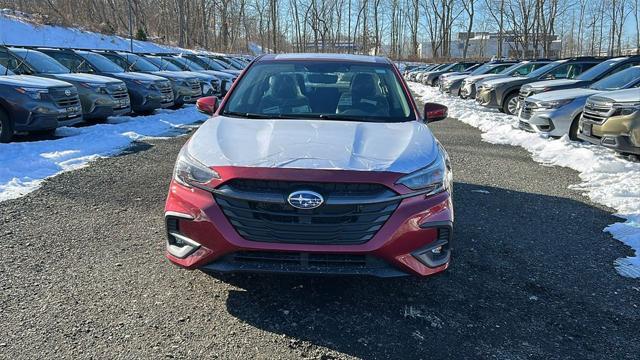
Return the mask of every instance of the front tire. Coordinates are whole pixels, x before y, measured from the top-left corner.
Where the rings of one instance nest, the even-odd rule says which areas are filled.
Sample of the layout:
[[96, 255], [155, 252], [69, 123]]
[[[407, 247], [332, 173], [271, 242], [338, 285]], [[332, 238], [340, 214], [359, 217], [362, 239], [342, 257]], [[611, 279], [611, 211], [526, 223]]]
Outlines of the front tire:
[[0, 143], [9, 143], [13, 137], [14, 133], [14, 126], [13, 122], [4, 111], [0, 108]]
[[573, 120], [569, 130], [569, 134], [568, 135], [570, 140], [575, 141], [582, 141], [577, 137], [578, 133], [579, 121], [581, 117], [581, 114], [578, 114]]
[[515, 93], [515, 92], [508, 95], [503, 102], [502, 108], [502, 112], [509, 115], [516, 115], [517, 111], [518, 97], [518, 93]]

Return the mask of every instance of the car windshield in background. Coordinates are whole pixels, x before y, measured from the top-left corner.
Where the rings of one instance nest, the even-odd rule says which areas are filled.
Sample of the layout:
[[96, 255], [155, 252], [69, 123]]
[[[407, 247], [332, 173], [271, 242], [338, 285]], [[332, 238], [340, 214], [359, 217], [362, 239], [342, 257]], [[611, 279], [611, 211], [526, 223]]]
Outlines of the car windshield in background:
[[111, 61], [105, 57], [99, 54], [87, 52], [80, 55], [88, 62], [101, 72], [108, 73], [120, 73], [125, 71], [124, 69]]
[[564, 62], [552, 62], [531, 72], [525, 77], [529, 78], [535, 78], [539, 76], [543, 75], [549, 71], [550, 71]]
[[236, 88], [231, 94], [222, 112], [223, 115], [251, 118], [305, 118], [382, 122], [400, 122], [414, 120], [415, 116], [403, 89], [390, 65], [345, 62], [317, 63], [310, 61], [274, 61], [255, 64], [240, 81]]
[[144, 59], [150, 62], [156, 66], [161, 70], [172, 71], [183, 71], [179, 67], [172, 63], [164, 59], [157, 57], [148, 57]]
[[627, 88], [634, 83], [638, 82], [638, 79], [640, 79], [640, 66], [635, 66], [616, 73], [601, 80], [591, 85], [590, 88], [603, 91], [623, 89]]
[[19, 50], [13, 50], [13, 53], [17, 55], [20, 59], [31, 66], [37, 73], [46, 74], [53, 74], [70, 73], [70, 70], [49, 56], [37, 51], [31, 50], [25, 50], [21, 49]]
[[488, 63], [480, 66], [471, 72], [470, 75], [478, 75], [483, 74], [490, 69], [496, 65], [494, 64], [488, 64]]
[[0, 76], [11, 75], [15, 75], [14, 73], [5, 67], [1, 65], [0, 66]]
[[575, 78], [577, 80], [592, 81], [618, 63], [626, 58], [617, 58], [613, 59], [610, 59], [600, 63], [592, 67], [586, 71]]
[[172, 62], [177, 65], [178, 65], [184, 69], [184, 70], [199, 71], [205, 70], [205, 68], [194, 62], [186, 58], [182, 57], [173, 57], [169, 58], [165, 58], [165, 60]]
[[130, 70], [144, 72], [150, 72], [157, 71], [160, 69], [150, 62], [138, 55], [130, 54], [123, 55], [127, 60], [130, 65]]
[[216, 61], [204, 56], [198, 56], [198, 60], [199, 59], [206, 64], [213, 70], [220, 71], [226, 70], [228, 68], [225, 66], [223, 66]]

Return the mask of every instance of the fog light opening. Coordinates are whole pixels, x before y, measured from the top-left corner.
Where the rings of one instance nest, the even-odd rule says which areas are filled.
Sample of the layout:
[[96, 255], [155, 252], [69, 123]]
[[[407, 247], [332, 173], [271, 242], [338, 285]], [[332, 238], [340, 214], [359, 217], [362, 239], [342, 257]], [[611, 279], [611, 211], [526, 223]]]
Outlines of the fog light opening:
[[167, 216], [165, 220], [166, 221], [167, 237], [167, 251], [176, 258], [185, 258], [193, 253], [202, 246], [199, 243], [180, 233], [180, 223], [181, 219], [171, 216]]

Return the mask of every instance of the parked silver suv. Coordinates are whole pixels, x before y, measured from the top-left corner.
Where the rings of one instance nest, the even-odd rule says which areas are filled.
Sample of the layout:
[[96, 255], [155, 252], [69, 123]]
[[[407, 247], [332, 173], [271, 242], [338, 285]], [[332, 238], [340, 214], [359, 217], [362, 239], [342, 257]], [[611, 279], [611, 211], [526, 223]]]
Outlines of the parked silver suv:
[[524, 102], [519, 112], [519, 127], [524, 130], [535, 132], [554, 137], [558, 137], [568, 134], [570, 139], [578, 141], [578, 123], [588, 97], [593, 95], [621, 89], [626, 89], [640, 86], [640, 66], [635, 66], [618, 72], [595, 83], [589, 87], [551, 91], [527, 97]]

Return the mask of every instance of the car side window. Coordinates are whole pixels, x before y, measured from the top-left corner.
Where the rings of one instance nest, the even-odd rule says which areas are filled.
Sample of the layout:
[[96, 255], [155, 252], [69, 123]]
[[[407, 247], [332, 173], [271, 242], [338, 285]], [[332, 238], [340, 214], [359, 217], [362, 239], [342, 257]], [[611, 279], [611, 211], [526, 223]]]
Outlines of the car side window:
[[551, 79], [563, 79], [568, 78], [570, 72], [574, 69], [574, 65], [572, 64], [565, 64], [560, 66], [559, 66], [555, 69], [545, 76]]
[[533, 69], [533, 65], [531, 64], [524, 66], [516, 70], [516, 74], [524, 76], [525, 75], [529, 74]]

